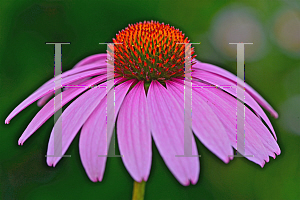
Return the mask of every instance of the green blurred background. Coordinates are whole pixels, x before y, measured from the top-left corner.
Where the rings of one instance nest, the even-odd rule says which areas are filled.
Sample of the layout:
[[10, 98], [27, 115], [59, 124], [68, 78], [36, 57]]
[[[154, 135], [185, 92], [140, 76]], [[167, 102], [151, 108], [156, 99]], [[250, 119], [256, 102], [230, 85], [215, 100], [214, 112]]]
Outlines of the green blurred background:
[[236, 46], [227, 44], [231, 42], [253, 42], [254, 44], [245, 47], [246, 81], [256, 89], [279, 113], [279, 119], [274, 119], [268, 114], [277, 134], [282, 153], [275, 160], [271, 159], [263, 168], [243, 158], [236, 158], [228, 164], [224, 164], [197, 140], [198, 148], [201, 155], [200, 161], [201, 169], [198, 184], [185, 187], [180, 185], [165, 165], [154, 145], [151, 173], [146, 188], [145, 199], [300, 199], [300, 119], [300, 5], [299, 1], [282, 1], [272, 0], [250, 1], [246, 0], [238, 1], [208, 1], [204, 0], [192, 1], [137, 1], [108, 1], [50, 0], [46, 1], [28, 0], [0, 0], [0, 112], [0, 136], [1, 140], [0, 151], [0, 199], [131, 199], [133, 183], [120, 158], [108, 158], [103, 182], [94, 183], [89, 180], [81, 164], [78, 149], [78, 134], [67, 152], [72, 158], [63, 158], [55, 168], [47, 167], [45, 157], [48, 141], [53, 124], [53, 119], [48, 120], [38, 131], [21, 146], [17, 146], [18, 139], [30, 121], [40, 109], [35, 103], [30, 106], [13, 119], [9, 125], [4, 125], [4, 120], [16, 106], [42, 84], [53, 76], [54, 45], [45, 45], [46, 42], [71, 42], [71, 45], [63, 45], [63, 71], [70, 69], [80, 60], [90, 55], [105, 52], [106, 47], [98, 42], [111, 42], [116, 33], [131, 23], [147, 20], [157, 20], [174, 26], [184, 32], [192, 42], [201, 42], [201, 45], [195, 45], [198, 60], [218, 65], [236, 74]]

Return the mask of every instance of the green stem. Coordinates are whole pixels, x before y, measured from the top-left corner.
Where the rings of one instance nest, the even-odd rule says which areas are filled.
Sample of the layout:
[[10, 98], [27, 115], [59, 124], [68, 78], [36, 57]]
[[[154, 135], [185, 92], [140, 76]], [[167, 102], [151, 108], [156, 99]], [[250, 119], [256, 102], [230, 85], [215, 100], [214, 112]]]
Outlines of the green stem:
[[132, 200], [142, 200], [144, 199], [145, 187], [146, 183], [145, 181], [139, 182], [134, 181], [133, 190], [133, 195]]

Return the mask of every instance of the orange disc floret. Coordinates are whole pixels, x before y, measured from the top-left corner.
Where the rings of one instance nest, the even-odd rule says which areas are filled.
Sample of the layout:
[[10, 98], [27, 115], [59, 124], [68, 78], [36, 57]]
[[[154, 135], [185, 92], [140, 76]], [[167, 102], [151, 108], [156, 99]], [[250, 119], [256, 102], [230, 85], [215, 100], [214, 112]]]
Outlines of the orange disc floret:
[[[180, 77], [184, 76], [185, 49], [185, 45], [181, 43], [188, 43], [190, 42], [186, 36], [180, 31], [169, 25], [153, 21], [143, 21], [129, 26], [119, 32], [113, 40], [114, 44], [114, 55], [115, 75], [127, 78], [136, 78], [140, 80], [144, 80], [149, 81], [153, 80], [164, 81], [173, 77]], [[191, 48], [190, 57], [191, 55], [191, 60], [195, 57], [194, 52], [194, 48]]]

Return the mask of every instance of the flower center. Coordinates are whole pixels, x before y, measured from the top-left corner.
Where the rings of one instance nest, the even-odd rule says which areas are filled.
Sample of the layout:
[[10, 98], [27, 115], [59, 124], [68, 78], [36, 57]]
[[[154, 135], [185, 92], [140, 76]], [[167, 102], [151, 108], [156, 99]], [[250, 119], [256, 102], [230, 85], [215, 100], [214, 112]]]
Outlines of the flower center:
[[[124, 77], [129, 79], [136, 78], [139, 80], [151, 81], [152, 80], [164, 81], [175, 77], [184, 77], [185, 49], [185, 45], [181, 43], [189, 43], [188, 38], [180, 31], [169, 25], [165, 25], [164, 23], [154, 22], [145, 22], [144, 23], [140, 22], [133, 25], [130, 25], [121, 31], [116, 35], [116, 39], [113, 39], [114, 44], [114, 59], [115, 75]], [[191, 60], [195, 57], [193, 48], [191, 48]]]

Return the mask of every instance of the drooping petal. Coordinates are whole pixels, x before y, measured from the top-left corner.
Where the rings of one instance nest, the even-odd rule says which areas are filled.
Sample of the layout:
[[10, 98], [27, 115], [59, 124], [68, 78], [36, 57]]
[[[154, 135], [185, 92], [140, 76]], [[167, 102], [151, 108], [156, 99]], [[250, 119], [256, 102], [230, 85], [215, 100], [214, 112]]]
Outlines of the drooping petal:
[[[261, 119], [256, 116], [249, 108], [245, 107], [245, 130], [250, 129], [254, 132], [255, 132], [257, 137], [260, 139], [263, 144], [268, 155], [274, 157], [274, 151], [278, 156], [280, 153], [280, 149], [276, 141], [272, 136], [266, 126], [262, 123]], [[230, 105], [235, 106], [236, 106], [236, 100], [229, 95], [222, 95], [222, 98], [227, 101]], [[212, 90], [216, 92], [218, 91], [216, 90]]]
[[[81, 72], [90, 70], [98, 68], [105, 68], [106, 66], [106, 62], [107, 54], [95, 54], [97, 55], [93, 55], [86, 58], [77, 63], [73, 68], [73, 69], [76, 68], [81, 67], [81, 69], [73, 70], [69, 70], [68, 73], [64, 73], [62, 77], [60, 78], [63, 78], [67, 76], [76, 74]], [[39, 107], [44, 105], [47, 101], [53, 94], [48, 94], [38, 100], [37, 104]], [[54, 78], [50, 80], [45, 84], [42, 87], [46, 85], [47, 84], [54, 84], [52, 83], [56, 80]], [[85, 79], [77, 81], [74, 83], [72, 84], [78, 84], [88, 79], [89, 78], [85, 78]]]
[[[75, 86], [80, 86], [85, 83], [82, 83], [90, 79], [92, 77], [86, 77], [88, 78], [84, 78], [70, 83], [66, 86], [64, 87], [62, 91], [65, 91]], [[49, 99], [50, 98], [55, 94], [55, 91], [52, 92], [44, 96], [37, 101], [37, 105], [40, 107], [44, 105]]]
[[246, 108], [245, 111], [245, 119], [246, 125], [245, 123], [246, 129], [249, 125], [257, 134], [257, 135], [262, 142], [268, 155], [274, 158], [275, 158], [275, 156], [274, 151], [278, 156], [281, 152], [281, 151], [276, 141], [272, 136], [269, 131], [266, 127], [261, 121], [250, 109]]
[[[104, 63], [100, 65], [96, 63], [97, 64], [91, 63], [93, 64], [88, 64], [80, 67], [74, 68], [63, 73], [62, 74], [62, 78], [66, 78], [66, 77], [78, 74], [82, 74], [81, 73], [89, 71], [102, 69], [105, 74], [107, 71], [107, 64]], [[53, 82], [58, 79], [57, 78], [53, 78]], [[109, 67], [108, 69], [109, 73], [111, 70]]]
[[[219, 67], [215, 66], [211, 64], [205, 63], [199, 62], [201, 61], [196, 60], [196, 64], [192, 66], [196, 68], [194, 69], [199, 69], [208, 71], [219, 75], [229, 79], [230, 80], [235, 83], [237, 82], [237, 76], [234, 75], [228, 71], [225, 70]], [[278, 118], [278, 114], [265, 99], [250, 86], [246, 83], [245, 84], [245, 88], [248, 93], [261, 105], [267, 110], [276, 118]]]
[[107, 58], [107, 54], [105, 53], [100, 53], [102, 54], [97, 54], [89, 56], [83, 59], [79, 62], [72, 68], [75, 68], [85, 66], [89, 64], [94, 64], [101, 65], [106, 63]]
[[[48, 145], [47, 155], [54, 155], [59, 157], [47, 157], [47, 164], [50, 166], [55, 166], [61, 158], [60, 156], [64, 154], [79, 130], [98, 105], [103, 98], [106, 94], [107, 88], [99, 87], [94, 87], [88, 91], [83, 94], [68, 106], [62, 114], [56, 123], [51, 133]], [[54, 130], [56, 130], [56, 127], [62, 127], [61, 138], [56, 138], [60, 135], [55, 135]], [[61, 142], [54, 142], [54, 137], [56, 137], [55, 141], [56, 140]], [[107, 85], [104, 83], [99, 86]], [[62, 144], [61, 147], [58, 145]]]
[[144, 88], [144, 82], [140, 81], [129, 93], [125, 98], [119, 113], [117, 127], [118, 140], [120, 151], [124, 165], [135, 181], [140, 182], [143, 180], [147, 181], [150, 172], [151, 166], [152, 151], [151, 144], [151, 138], [149, 120], [147, 104], [146, 100], [146, 96]]
[[[107, 157], [106, 158], [108, 148], [112, 134], [115, 120], [121, 105], [126, 94], [128, 90], [133, 82], [133, 80], [131, 80], [118, 85], [115, 89], [115, 107], [110, 109], [114, 109], [115, 115], [114, 119], [108, 123], [108, 127], [106, 122], [107, 116], [106, 110], [107, 108], [107, 101], [113, 101], [113, 99], [108, 99], [105, 97], [97, 107], [85, 123], [83, 127], [80, 135], [79, 144], [79, 148], [81, 160], [87, 174], [92, 181], [102, 181], [103, 176]], [[113, 110], [108, 110], [107, 112], [113, 112]], [[111, 89], [110, 93], [113, 91]], [[108, 96], [111, 97], [111, 95]]]
[[[199, 93], [195, 92], [192, 92], [192, 128], [195, 134], [204, 145], [211, 151], [226, 163], [230, 162], [230, 155], [233, 155], [233, 151], [231, 145], [224, 127], [218, 117], [213, 111], [209, 105], [204, 101]], [[167, 81], [166, 85], [167, 85], [168, 90], [172, 92], [172, 94], [176, 95], [177, 99], [183, 102], [184, 94], [184, 85], [179, 82], [173, 81]], [[181, 106], [185, 106], [182, 103]]]
[[[169, 91], [156, 81], [152, 81], [150, 85], [147, 97], [147, 102], [149, 111], [150, 121], [150, 127], [154, 141], [163, 159], [170, 170], [177, 179], [182, 185], [189, 185], [190, 181], [194, 184], [197, 182], [200, 170], [199, 161], [198, 157], [187, 156], [181, 157], [175, 155], [184, 155], [184, 111], [179, 105], [175, 98], [171, 95]], [[192, 155], [198, 155], [196, 145], [194, 138], [190, 129], [189, 135], [192, 137], [192, 145], [189, 147], [192, 148]]]
[[54, 94], [54, 92], [52, 93], [50, 93], [44, 96], [38, 100], [37, 105], [40, 107], [44, 105]]
[[[11, 112], [7, 118], [6, 117], [5, 123], [8, 124], [12, 118], [25, 108], [31, 104], [45, 95], [46, 95], [53, 92], [55, 88], [54, 87], [54, 82], [51, 83], [53, 84], [49, 84], [44, 87], [43, 86], [32, 94], [21, 103]], [[59, 88], [60, 88], [68, 84], [81, 79], [88, 77], [96, 76], [97, 75], [103, 74], [107, 71], [104, 69], [99, 69], [97, 70], [93, 70], [70, 76], [66, 77], [65, 78], [61, 80], [61, 84]]]
[[[236, 97], [237, 97], [236, 84], [233, 83], [227, 79], [209, 72], [203, 71], [197, 71], [193, 73], [193, 77], [194, 77], [207, 82], [214, 85], [218, 86], [222, 86], [221, 88], [225, 91]], [[246, 92], [244, 94], [245, 98], [244, 102], [254, 110], [257, 114], [261, 116], [271, 130], [275, 138], [276, 139], [277, 139], [274, 128], [273, 127], [269, 119], [266, 115], [265, 113], [253, 97]]]
[[[84, 71], [86, 75], [87, 73], [88, 75], [88, 71], [95, 72], [95, 70], [101, 70], [99, 74], [102, 74], [107, 73], [107, 68], [109, 72], [112, 71], [109, 67], [108, 69], [106, 64], [99, 65], [97, 62], [96, 64], [92, 63], [93, 64], [88, 64], [80, 67], [74, 68], [63, 73], [51, 79], [45, 83], [35, 91], [44, 90], [44, 88], [48, 88], [50, 84], [50, 87], [53, 87], [53, 83], [56, 81], [58, 81], [61, 79], [65, 79], [66, 77], [79, 75], [83, 74]], [[73, 81], [73, 82], [84, 79], [87, 79], [83, 77], [83, 78]], [[90, 76], [85, 76], [88, 77]], [[92, 76], [94, 76], [93, 74]]]
[[[61, 108], [56, 104], [54, 103], [54, 99], [52, 99], [39, 111], [29, 124], [18, 141], [19, 145], [23, 145], [23, 144], [34, 132], [52, 116], [55, 112]], [[74, 98], [81, 93], [88, 89], [89, 89], [89, 87], [94, 85], [100, 82], [102, 82], [106, 79], [106, 75], [102, 75], [82, 83], [82, 87], [74, 88], [70, 88], [69, 90], [62, 92], [62, 97], [61, 106], [63, 106]]]
[[[202, 97], [206, 99], [208, 103], [217, 115], [223, 124], [225, 128], [232, 146], [237, 150], [237, 146], [236, 111], [237, 100], [233, 97], [217, 88], [209, 87], [200, 87], [196, 88], [193, 88], [193, 91], [198, 92]], [[254, 155], [254, 157], [245, 157], [248, 159], [258, 164], [262, 167], [264, 166], [265, 162], [269, 160], [268, 154], [265, 148], [263, 143], [260, 139], [260, 137], [257, 132], [253, 129], [251, 125], [248, 121], [249, 117], [254, 118], [259, 118], [255, 115], [249, 116], [249, 112], [247, 110], [246, 114], [247, 116], [245, 122], [245, 155]], [[198, 86], [203, 86], [206, 84], [201, 83], [201, 84], [194, 81], [195, 84], [198, 84]], [[270, 134], [270, 132], [265, 132], [261, 134]], [[263, 122], [259, 121], [258, 124]], [[250, 110], [246, 107], [250, 112]]]

